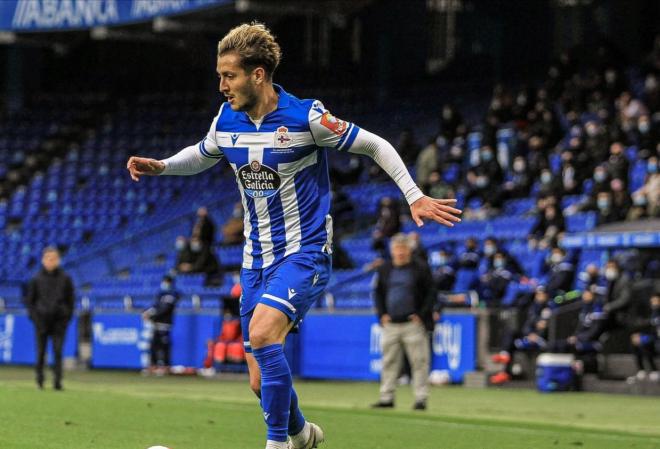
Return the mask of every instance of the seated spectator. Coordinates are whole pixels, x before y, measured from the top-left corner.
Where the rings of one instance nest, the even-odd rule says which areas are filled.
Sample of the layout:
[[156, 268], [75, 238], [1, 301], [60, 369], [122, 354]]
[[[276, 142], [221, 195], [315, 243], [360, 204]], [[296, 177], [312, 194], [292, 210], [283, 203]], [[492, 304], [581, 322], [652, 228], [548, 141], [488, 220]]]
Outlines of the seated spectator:
[[612, 200], [613, 208], [618, 212], [617, 216], [620, 221], [625, 219], [632, 204], [630, 195], [626, 189], [626, 185], [624, 181], [618, 178], [616, 178], [611, 181], [610, 185], [612, 193]]
[[231, 217], [226, 221], [222, 228], [223, 240], [222, 245], [236, 245], [244, 243], [244, 210], [241, 203], [237, 202], [234, 206]]
[[532, 183], [530, 175], [527, 171], [527, 164], [525, 158], [521, 156], [517, 156], [513, 162], [513, 169], [503, 186], [504, 194], [504, 198], [509, 199], [524, 198], [528, 196]]
[[412, 129], [407, 128], [402, 131], [400, 135], [396, 147], [397, 151], [405, 163], [409, 164], [415, 161], [420, 151], [420, 148], [415, 139], [414, 133]]
[[570, 262], [565, 250], [556, 246], [552, 251], [549, 260], [549, 277], [546, 285], [547, 291], [551, 296], [562, 294], [570, 290], [573, 284], [575, 273], [574, 264]]
[[177, 253], [175, 265], [175, 269], [179, 272], [184, 272], [182, 273], [190, 272], [194, 258], [193, 254], [190, 248], [188, 240], [183, 236], [178, 236], [176, 240], [175, 245]]
[[220, 264], [217, 257], [209, 246], [203, 245], [201, 241], [197, 238], [193, 238], [190, 243], [190, 248], [193, 255], [193, 261], [189, 273], [203, 273], [206, 275], [205, 280], [205, 285], [212, 285], [217, 286], [222, 284], [223, 277]]
[[383, 258], [387, 258], [387, 245], [386, 241], [391, 237], [400, 231], [401, 227], [399, 207], [396, 201], [389, 197], [382, 197], [379, 203], [378, 212], [378, 216], [374, 231], [372, 235], [373, 247]]
[[549, 205], [539, 211], [539, 218], [536, 224], [531, 231], [531, 235], [538, 239], [556, 240], [557, 236], [561, 233], [565, 231], [565, 223], [563, 215], [560, 209], [555, 205]]
[[629, 382], [643, 380], [647, 378], [654, 382], [660, 381], [660, 373], [655, 362], [654, 358], [657, 354], [660, 338], [660, 292], [656, 292], [649, 300], [650, 308], [649, 314], [641, 318], [640, 322], [636, 323], [636, 330], [631, 336], [631, 342], [636, 361], [638, 371], [636, 375], [628, 379]]
[[456, 279], [456, 262], [450, 252], [444, 249], [431, 254], [430, 262], [432, 270], [432, 274], [435, 286], [438, 291], [443, 291], [447, 292], [452, 290]]
[[644, 185], [632, 194], [632, 198], [633, 204], [628, 215], [628, 219], [635, 219], [647, 217], [655, 218], [660, 216], [660, 174], [658, 158], [654, 156], [648, 159], [647, 164], [647, 176]]
[[454, 198], [455, 194], [453, 188], [448, 184], [443, 181], [441, 176], [438, 171], [434, 171], [429, 175], [428, 192], [428, 196], [438, 199], [450, 198]]
[[606, 279], [601, 275], [597, 265], [593, 264], [588, 264], [583, 271], [578, 274], [576, 284], [576, 289], [582, 291], [589, 290], [600, 296], [604, 296], [606, 293]]
[[613, 142], [610, 147], [610, 155], [607, 161], [607, 169], [611, 179], [617, 179], [628, 180], [629, 163], [624, 153], [624, 145], [620, 142]]
[[420, 153], [416, 162], [416, 179], [419, 186], [428, 194], [431, 174], [439, 170], [440, 151], [434, 138]]
[[555, 176], [553, 174], [547, 167], [546, 169], [541, 170], [540, 179], [540, 183], [538, 192], [538, 196], [541, 197], [551, 196], [563, 191], [562, 188], [561, 180]]
[[482, 292], [481, 298], [490, 306], [498, 305], [503, 298], [509, 284], [514, 277], [514, 273], [509, 269], [507, 255], [504, 251], [498, 251], [493, 255], [492, 265], [485, 274], [481, 276]]
[[331, 189], [331, 209], [330, 214], [333, 218], [334, 230], [335, 235], [340, 236], [345, 234], [351, 231], [354, 221], [354, 207], [349, 198], [342, 190], [340, 186], [335, 186], [333, 185]]
[[505, 333], [502, 343], [502, 350], [497, 354], [492, 357], [493, 362], [504, 365], [504, 369], [500, 372], [490, 377], [490, 383], [497, 385], [505, 383], [511, 380], [513, 360], [513, 355], [516, 350], [541, 350], [545, 348], [547, 344], [547, 321], [551, 313], [548, 304], [549, 296], [546, 290], [543, 286], [539, 286], [536, 290], [533, 303], [529, 306], [526, 319], [522, 326], [519, 330], [509, 331]]
[[197, 211], [197, 220], [193, 227], [191, 238], [197, 238], [202, 244], [210, 247], [213, 245], [215, 238], [215, 224], [209, 215], [206, 207], [200, 207]]
[[598, 214], [598, 225], [610, 223], [623, 220], [626, 217], [620, 211], [616, 209], [613, 203], [613, 197], [612, 192], [606, 191], [598, 194], [596, 203]]
[[578, 320], [578, 324], [573, 334], [566, 339], [557, 341], [552, 344], [552, 352], [570, 352], [578, 354], [592, 352], [596, 352], [600, 350], [600, 344], [598, 340], [603, 331], [603, 323], [604, 315], [602, 311], [603, 303], [591, 290], [584, 290], [581, 296], [581, 307]]
[[459, 257], [458, 264], [458, 268], [463, 269], [475, 270], [478, 268], [481, 256], [478, 250], [478, 245], [477, 240], [473, 237], [471, 237], [466, 240], [465, 246], [465, 250]]

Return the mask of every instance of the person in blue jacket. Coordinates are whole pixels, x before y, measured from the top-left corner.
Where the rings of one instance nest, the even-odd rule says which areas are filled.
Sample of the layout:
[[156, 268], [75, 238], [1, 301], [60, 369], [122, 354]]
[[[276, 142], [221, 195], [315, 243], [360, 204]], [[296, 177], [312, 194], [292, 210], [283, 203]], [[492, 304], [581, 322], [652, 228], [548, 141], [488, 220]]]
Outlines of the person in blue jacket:
[[159, 292], [152, 306], [147, 309], [143, 312], [143, 319], [152, 321], [153, 325], [153, 335], [151, 345], [151, 368], [155, 370], [167, 370], [170, 365], [171, 337], [171, 331], [175, 309], [180, 296], [174, 285], [174, 278], [166, 274], [162, 279]]

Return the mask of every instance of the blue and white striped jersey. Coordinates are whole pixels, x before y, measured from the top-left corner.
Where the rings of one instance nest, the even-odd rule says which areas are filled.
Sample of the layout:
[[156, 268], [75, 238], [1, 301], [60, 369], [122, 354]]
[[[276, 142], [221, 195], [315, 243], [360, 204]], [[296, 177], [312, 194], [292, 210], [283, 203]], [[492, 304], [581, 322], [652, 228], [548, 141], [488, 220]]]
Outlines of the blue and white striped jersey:
[[265, 116], [260, 124], [255, 124], [245, 112], [232, 110], [227, 103], [223, 103], [211, 126], [208, 134], [197, 146], [204, 157], [216, 159], [226, 158], [235, 173], [245, 212], [244, 233], [246, 240], [242, 267], [253, 269], [266, 268], [287, 255], [301, 251], [331, 251], [332, 237], [332, 220], [329, 214], [330, 204], [330, 190], [326, 147], [346, 151], [350, 149], [359, 131], [356, 125], [334, 118], [318, 100], [299, 100], [275, 84], [279, 99], [277, 109]]

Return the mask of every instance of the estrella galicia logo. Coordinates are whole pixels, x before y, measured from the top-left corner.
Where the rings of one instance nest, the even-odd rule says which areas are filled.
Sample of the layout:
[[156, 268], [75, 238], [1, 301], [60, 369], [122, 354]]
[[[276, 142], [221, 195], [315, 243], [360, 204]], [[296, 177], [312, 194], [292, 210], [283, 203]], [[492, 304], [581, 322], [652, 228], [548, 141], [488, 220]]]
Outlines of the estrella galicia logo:
[[241, 183], [246, 194], [253, 198], [266, 198], [274, 195], [279, 190], [281, 183], [281, 179], [278, 173], [270, 167], [266, 166], [255, 160], [237, 169], [237, 174], [238, 178]]

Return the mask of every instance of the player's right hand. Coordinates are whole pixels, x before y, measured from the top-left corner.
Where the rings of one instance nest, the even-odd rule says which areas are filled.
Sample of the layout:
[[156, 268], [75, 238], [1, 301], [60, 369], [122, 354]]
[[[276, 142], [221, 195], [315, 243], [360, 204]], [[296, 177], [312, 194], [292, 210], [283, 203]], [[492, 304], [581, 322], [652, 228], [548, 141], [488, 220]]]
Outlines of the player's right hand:
[[165, 168], [165, 164], [161, 161], [155, 159], [133, 156], [128, 159], [127, 168], [132, 179], [138, 183], [140, 176], [146, 175], [151, 176], [155, 176], [161, 174]]

